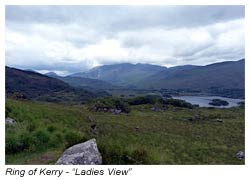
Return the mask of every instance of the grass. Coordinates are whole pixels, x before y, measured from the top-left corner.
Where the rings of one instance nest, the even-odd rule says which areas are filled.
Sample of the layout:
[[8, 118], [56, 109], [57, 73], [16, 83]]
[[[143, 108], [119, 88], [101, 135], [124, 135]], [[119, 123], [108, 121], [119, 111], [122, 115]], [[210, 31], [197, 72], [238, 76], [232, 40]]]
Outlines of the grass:
[[[90, 112], [87, 106], [82, 105], [70, 106], [57, 104], [26, 101], [19, 101], [7, 99], [6, 106], [9, 109], [8, 116], [17, 120], [16, 126], [6, 126], [6, 164], [54, 164], [64, 150], [68, 147], [74, 144], [85, 141], [91, 138], [96, 138], [99, 150], [102, 155], [104, 164], [245, 164], [244, 160], [238, 160], [234, 155], [239, 151], [244, 151], [245, 147], [245, 143], [244, 108], [215, 109], [199, 108], [194, 109], [178, 108], [170, 106], [165, 110], [161, 112], [155, 112], [151, 110], [152, 105], [143, 105], [131, 106], [131, 112], [127, 114], [115, 115], [110, 113], [96, 112]], [[93, 123], [97, 125], [97, 132], [93, 133], [90, 127]], [[216, 122], [217, 118], [223, 119], [223, 122]]]

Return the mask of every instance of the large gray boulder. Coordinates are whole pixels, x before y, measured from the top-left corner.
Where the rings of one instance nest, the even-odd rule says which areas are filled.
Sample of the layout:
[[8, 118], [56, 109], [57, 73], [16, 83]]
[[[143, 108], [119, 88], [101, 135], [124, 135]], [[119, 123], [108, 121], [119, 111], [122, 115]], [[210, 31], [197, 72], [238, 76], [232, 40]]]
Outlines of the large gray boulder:
[[86, 142], [75, 145], [65, 150], [61, 157], [59, 159], [56, 163], [56, 165], [98, 165], [102, 164], [102, 157], [98, 150], [97, 146], [96, 141], [95, 139], [91, 139], [87, 141]]

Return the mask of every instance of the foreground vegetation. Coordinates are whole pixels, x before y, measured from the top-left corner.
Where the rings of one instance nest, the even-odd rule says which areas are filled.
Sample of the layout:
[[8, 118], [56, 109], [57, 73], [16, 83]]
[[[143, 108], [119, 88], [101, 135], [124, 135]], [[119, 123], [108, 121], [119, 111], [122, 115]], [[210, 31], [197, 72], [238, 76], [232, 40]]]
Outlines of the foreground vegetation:
[[[85, 141], [93, 137], [97, 139], [98, 147], [102, 155], [104, 164], [244, 164], [244, 160], [236, 159], [235, 154], [239, 151], [244, 151], [245, 144], [244, 127], [244, 107], [224, 109], [210, 108], [196, 108], [186, 106], [182, 104], [176, 105], [180, 102], [160, 102], [138, 103], [143, 101], [139, 98], [132, 101], [123, 102], [115, 100], [91, 102], [101, 106], [106, 105], [113, 106], [115, 102], [121, 107], [125, 109], [124, 113], [119, 114], [91, 111], [90, 107], [94, 104], [69, 106], [60, 104], [45, 103], [7, 99], [6, 104], [6, 115], [16, 120], [17, 124], [6, 126], [6, 164], [54, 164], [64, 150], [68, 147], [80, 142]], [[91, 128], [93, 123], [97, 128], [95, 132]]]

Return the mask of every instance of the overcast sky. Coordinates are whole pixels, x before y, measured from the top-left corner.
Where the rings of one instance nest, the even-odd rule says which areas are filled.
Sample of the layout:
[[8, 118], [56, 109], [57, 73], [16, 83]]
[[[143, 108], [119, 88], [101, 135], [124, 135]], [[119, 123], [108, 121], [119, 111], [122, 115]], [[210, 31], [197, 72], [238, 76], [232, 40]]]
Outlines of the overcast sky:
[[18, 68], [39, 70], [41, 72], [53, 71], [63, 75], [75, 72], [85, 71], [93, 67], [106, 64], [111, 64], [127, 62], [132, 63], [147, 63], [167, 66], [167, 67], [186, 64], [203, 65], [224, 61], [233, 60], [244, 58], [244, 6], [7, 6], [6, 11], [6, 65]]

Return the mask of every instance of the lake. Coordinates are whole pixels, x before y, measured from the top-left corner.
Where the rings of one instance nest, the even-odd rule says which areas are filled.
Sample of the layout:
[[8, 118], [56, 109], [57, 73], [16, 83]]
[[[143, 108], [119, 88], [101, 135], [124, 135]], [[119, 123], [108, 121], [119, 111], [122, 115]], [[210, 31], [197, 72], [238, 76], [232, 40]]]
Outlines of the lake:
[[[174, 99], [186, 100], [185, 101], [190, 103], [194, 105], [195, 104], [199, 105], [201, 107], [211, 107], [224, 108], [228, 108], [232, 107], [239, 106], [238, 103], [243, 101], [243, 102], [246, 100], [242, 99], [235, 99], [222, 97], [216, 96], [173, 96]], [[210, 103], [212, 99], [219, 99], [227, 101], [230, 104], [226, 106], [214, 106], [209, 104], [209, 101]]]

